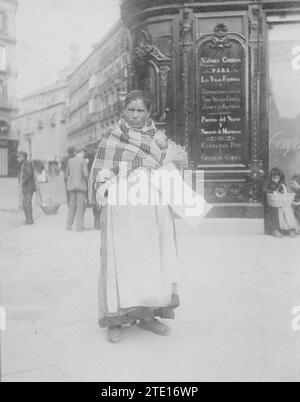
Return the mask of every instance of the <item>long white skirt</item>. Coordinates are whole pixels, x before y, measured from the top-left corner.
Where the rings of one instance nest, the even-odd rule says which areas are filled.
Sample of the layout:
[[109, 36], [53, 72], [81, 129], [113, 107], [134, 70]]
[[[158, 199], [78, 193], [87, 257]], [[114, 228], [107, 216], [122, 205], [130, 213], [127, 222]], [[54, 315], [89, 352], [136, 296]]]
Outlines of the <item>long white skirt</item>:
[[178, 276], [178, 265], [175, 226], [172, 212], [168, 206], [158, 205], [136, 206], [116, 206], [109, 205], [103, 209], [101, 219], [101, 264], [99, 286], [99, 325], [103, 327], [133, 323], [135, 320], [144, 318], [150, 314], [165, 318], [174, 318], [174, 309], [180, 304], [177, 290]]

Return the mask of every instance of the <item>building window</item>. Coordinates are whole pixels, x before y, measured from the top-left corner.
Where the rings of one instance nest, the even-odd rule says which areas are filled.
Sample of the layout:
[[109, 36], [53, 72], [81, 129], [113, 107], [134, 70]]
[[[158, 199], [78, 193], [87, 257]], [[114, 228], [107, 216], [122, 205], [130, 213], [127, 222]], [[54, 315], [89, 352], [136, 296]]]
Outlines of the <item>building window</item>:
[[6, 71], [6, 49], [2, 46], [0, 46], [0, 71]]
[[0, 136], [8, 136], [9, 134], [9, 126], [6, 121], [2, 121], [1, 119], [0, 124]]
[[55, 113], [53, 113], [50, 118], [50, 125], [52, 128], [56, 127], [56, 117]]
[[97, 83], [97, 77], [96, 75], [92, 75], [89, 79], [89, 90], [91, 90], [95, 88]]
[[7, 15], [6, 13], [1, 11], [0, 14], [0, 32], [5, 32], [7, 29]]
[[270, 23], [269, 28], [269, 72], [270, 70], [269, 128], [270, 168], [275, 167], [283, 168], [289, 182], [294, 174], [300, 174], [300, 160], [299, 156], [300, 150], [300, 90], [300, 21], [292, 23], [284, 23], [282, 19], [278, 19], [278, 21]]
[[39, 130], [42, 130], [44, 128], [44, 124], [43, 120], [38, 120], [37, 125]]
[[0, 78], [0, 98], [6, 98], [7, 96], [7, 82], [6, 78], [2, 78], [1, 80]]
[[96, 102], [95, 98], [93, 98], [89, 100], [89, 105], [88, 110], [89, 108], [89, 114], [94, 114], [96, 111]]

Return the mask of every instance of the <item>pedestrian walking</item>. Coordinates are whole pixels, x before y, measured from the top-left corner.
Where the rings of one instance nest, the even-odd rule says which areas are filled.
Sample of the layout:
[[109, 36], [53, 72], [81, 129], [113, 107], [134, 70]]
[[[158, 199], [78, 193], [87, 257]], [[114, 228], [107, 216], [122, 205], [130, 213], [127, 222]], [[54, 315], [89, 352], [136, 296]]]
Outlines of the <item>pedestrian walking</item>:
[[[88, 200], [89, 206], [91, 206], [93, 211], [94, 223], [94, 229], [96, 230], [100, 230], [100, 221], [102, 206], [98, 206], [100, 205], [96, 202], [96, 189], [97, 188], [93, 187], [92, 192], [92, 197], [90, 201], [88, 196]], [[87, 158], [88, 160], [88, 169], [90, 175], [90, 171], [91, 172], [95, 158], [95, 151], [94, 153], [90, 153]]]
[[69, 206], [69, 200], [70, 202], [69, 192], [67, 188], [67, 173], [68, 161], [74, 157], [75, 157], [76, 153], [76, 151], [74, 147], [69, 147], [67, 151], [68, 155], [69, 156], [64, 157], [61, 162], [61, 170], [63, 171], [64, 177], [65, 189], [66, 193], [66, 197], [68, 208]]
[[32, 163], [28, 159], [28, 155], [26, 152], [20, 151], [17, 156], [19, 167], [19, 171], [18, 178], [19, 186], [23, 209], [25, 214], [25, 225], [33, 225], [33, 214], [32, 201], [33, 195], [36, 190], [36, 185], [35, 180], [34, 169]]
[[74, 158], [69, 159], [66, 172], [67, 178], [67, 190], [69, 194], [69, 206], [67, 226], [67, 230], [72, 230], [75, 218], [76, 216], [76, 227], [77, 231], [84, 231], [84, 216], [86, 207], [88, 184], [88, 169], [87, 164], [85, 160], [85, 149], [80, 149]]

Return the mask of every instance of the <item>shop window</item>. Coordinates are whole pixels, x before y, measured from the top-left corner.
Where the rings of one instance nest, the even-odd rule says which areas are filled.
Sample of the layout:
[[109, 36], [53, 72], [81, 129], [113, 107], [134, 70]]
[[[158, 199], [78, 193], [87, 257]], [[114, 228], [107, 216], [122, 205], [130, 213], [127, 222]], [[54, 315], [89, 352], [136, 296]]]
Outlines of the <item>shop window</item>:
[[275, 167], [283, 168], [289, 183], [293, 174], [300, 174], [300, 83], [300, 21], [285, 23], [280, 20], [276, 23], [270, 23], [269, 28], [269, 64], [270, 77], [269, 118], [269, 126], [270, 168]]

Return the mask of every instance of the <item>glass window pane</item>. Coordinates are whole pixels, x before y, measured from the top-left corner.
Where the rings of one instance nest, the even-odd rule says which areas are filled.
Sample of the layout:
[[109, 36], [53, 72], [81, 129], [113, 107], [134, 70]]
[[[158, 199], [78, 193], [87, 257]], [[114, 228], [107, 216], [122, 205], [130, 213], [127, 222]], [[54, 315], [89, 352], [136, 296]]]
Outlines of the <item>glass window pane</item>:
[[279, 167], [283, 169], [289, 182], [294, 174], [300, 174], [300, 22], [291, 24], [285, 23], [270, 25], [269, 38], [270, 104], [269, 114], [270, 124], [270, 168], [275, 167]]

